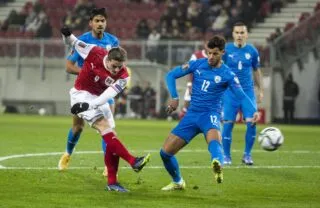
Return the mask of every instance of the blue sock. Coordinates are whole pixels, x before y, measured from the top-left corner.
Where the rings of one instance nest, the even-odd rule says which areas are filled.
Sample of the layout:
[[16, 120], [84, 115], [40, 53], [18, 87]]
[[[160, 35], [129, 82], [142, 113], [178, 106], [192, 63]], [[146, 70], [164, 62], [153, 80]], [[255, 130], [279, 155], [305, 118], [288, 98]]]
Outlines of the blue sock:
[[106, 144], [103, 138], [102, 137], [102, 142], [101, 142], [103, 153], [104, 151], [104, 156], [106, 152]]
[[250, 122], [248, 122], [246, 123], [247, 127], [245, 138], [245, 149], [244, 154], [249, 156], [251, 155], [251, 151], [253, 147], [255, 141], [256, 135], [256, 125], [252, 125], [252, 123]]
[[66, 149], [68, 154], [71, 155], [74, 149], [74, 148], [78, 142], [79, 139], [81, 134], [81, 131], [75, 134], [73, 132], [71, 127], [68, 134], [67, 147]]
[[211, 140], [208, 145], [208, 151], [210, 152], [211, 156], [211, 162], [214, 159], [218, 159], [222, 166], [223, 164], [223, 152], [221, 143], [217, 140]]
[[224, 123], [223, 127], [222, 138], [222, 142], [225, 156], [231, 157], [231, 150], [232, 136], [232, 132], [234, 124], [233, 122], [229, 123]]
[[180, 174], [179, 165], [177, 160], [175, 156], [167, 153], [161, 149], [160, 151], [160, 155], [164, 165], [167, 171], [171, 176], [174, 182], [179, 182], [181, 179], [182, 178]]

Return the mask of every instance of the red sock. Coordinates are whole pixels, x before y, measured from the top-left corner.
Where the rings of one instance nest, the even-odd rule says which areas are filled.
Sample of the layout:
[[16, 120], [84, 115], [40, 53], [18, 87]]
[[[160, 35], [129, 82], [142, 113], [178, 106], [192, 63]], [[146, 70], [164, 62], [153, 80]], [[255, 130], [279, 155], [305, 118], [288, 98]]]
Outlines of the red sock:
[[106, 152], [113, 153], [114, 153], [126, 161], [132, 166], [135, 162], [135, 157], [131, 155], [123, 144], [118, 140], [116, 136], [113, 132], [110, 132], [103, 135], [103, 138], [106, 144]]
[[117, 183], [117, 174], [119, 163], [119, 156], [109, 152], [106, 152], [105, 156], [104, 157], [105, 165], [107, 166], [108, 172], [108, 185]]

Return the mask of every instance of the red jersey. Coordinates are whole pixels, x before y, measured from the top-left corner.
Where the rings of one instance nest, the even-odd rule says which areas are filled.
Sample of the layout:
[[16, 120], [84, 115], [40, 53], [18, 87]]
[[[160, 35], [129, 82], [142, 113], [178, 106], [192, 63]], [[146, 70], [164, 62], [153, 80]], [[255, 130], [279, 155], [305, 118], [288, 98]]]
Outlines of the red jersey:
[[[107, 57], [108, 53], [105, 49], [94, 46], [91, 50], [85, 60], [82, 68], [75, 82], [74, 87], [78, 90], [82, 90], [90, 92], [90, 93], [98, 96], [104, 92], [108, 87], [119, 79], [125, 79], [129, 77], [129, 75], [126, 67], [124, 65], [116, 75], [112, 75], [106, 68], [103, 60]], [[114, 89], [119, 92], [122, 91], [120, 86], [114, 85], [118, 89]]]
[[190, 59], [191, 60], [196, 60], [202, 58], [207, 58], [206, 51], [204, 50], [197, 50], [199, 51], [195, 51], [192, 55]]

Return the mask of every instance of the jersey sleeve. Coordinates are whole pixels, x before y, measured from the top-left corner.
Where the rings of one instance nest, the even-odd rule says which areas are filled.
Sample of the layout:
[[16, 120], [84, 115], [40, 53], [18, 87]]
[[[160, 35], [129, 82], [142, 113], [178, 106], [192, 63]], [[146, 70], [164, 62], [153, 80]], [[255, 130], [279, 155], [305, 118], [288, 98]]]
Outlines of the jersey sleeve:
[[240, 82], [237, 76], [232, 72], [231, 71], [228, 77], [228, 85], [231, 90], [236, 97], [243, 103], [243, 108], [252, 113], [252, 114], [257, 111], [256, 105], [252, 102], [252, 101], [244, 92], [240, 84]]
[[254, 70], [258, 70], [256, 69], [260, 68], [260, 56], [258, 50], [254, 47], [252, 47], [253, 51], [252, 49], [252, 66]]
[[71, 49], [70, 55], [67, 57], [67, 60], [71, 61], [75, 63], [79, 60], [80, 56], [78, 52], [76, 51], [74, 50], [76, 49]]
[[130, 81], [130, 77], [128, 72], [126, 68], [124, 68], [121, 73], [119, 78], [118, 79], [115, 83], [110, 86], [113, 87], [116, 92], [119, 93], [124, 90], [127, 86], [129, 81]]
[[125, 77], [127, 78], [120, 78], [103, 92], [100, 96], [89, 102], [90, 109], [94, 109], [106, 103], [110, 99], [114, 98], [116, 96], [125, 88], [128, 81], [129, 77]]
[[166, 76], [166, 83], [170, 94], [173, 99], [178, 99], [178, 95], [176, 87], [176, 83], [175, 80], [186, 75], [191, 73], [194, 71], [195, 71], [198, 61], [189, 61], [189, 62], [181, 66], [178, 66], [169, 71]]
[[[71, 61], [75, 63], [78, 62], [81, 57], [77, 51], [76, 51], [74, 47], [72, 47], [70, 54], [67, 58], [67, 60]], [[85, 36], [83, 36], [83, 35], [78, 38], [78, 39], [84, 42], [87, 42]]]
[[120, 44], [118, 39], [116, 37], [112, 45], [112, 47], [119, 47]]
[[95, 48], [97, 49], [98, 47], [93, 44], [88, 44], [78, 39], [77, 39], [74, 44], [74, 48], [84, 60], [85, 59], [87, 58], [91, 51], [92, 50]]

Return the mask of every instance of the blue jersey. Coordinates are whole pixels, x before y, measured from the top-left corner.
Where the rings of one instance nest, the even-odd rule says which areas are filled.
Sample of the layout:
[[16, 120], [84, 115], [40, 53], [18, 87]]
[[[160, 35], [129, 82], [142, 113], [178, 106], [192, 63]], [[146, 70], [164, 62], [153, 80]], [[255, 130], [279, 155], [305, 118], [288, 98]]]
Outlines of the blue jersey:
[[190, 73], [194, 74], [193, 75], [193, 85], [192, 89], [190, 107], [189, 105], [188, 111], [203, 112], [215, 112], [220, 113], [222, 109], [222, 99], [223, 95], [227, 88], [230, 88], [234, 94], [238, 97], [239, 100], [243, 100], [246, 104], [246, 106], [250, 111], [254, 113], [256, 109], [255, 105], [251, 101], [245, 94], [242, 89], [238, 79], [236, 75], [223, 63], [219, 68], [215, 68], [209, 65], [207, 58], [203, 58], [197, 60], [188, 62], [186, 65], [174, 68], [173, 70], [168, 73], [166, 79], [169, 91], [173, 99], [178, 98], [175, 80], [176, 79]]
[[250, 44], [246, 44], [245, 46], [241, 48], [237, 47], [234, 43], [229, 42], [228, 44], [227, 42], [225, 49], [225, 53], [223, 56], [223, 60], [224, 62], [236, 75], [238, 77], [242, 87], [245, 91], [248, 89], [253, 89], [254, 85], [252, 77], [252, 72], [253, 70], [257, 70], [260, 66], [260, 61], [259, 54], [257, 50], [254, 46]]
[[[90, 44], [94, 44], [107, 50], [109, 50], [114, 47], [118, 47], [119, 45], [119, 40], [114, 36], [108, 33], [104, 32], [102, 39], [98, 39], [92, 36], [92, 32], [90, 31], [81, 35], [78, 39], [81, 40], [86, 43]], [[84, 61], [82, 57], [74, 50], [73, 49], [70, 55], [69, 55], [67, 59], [73, 62], [77, 62], [77, 65], [81, 68], [83, 65]]]

